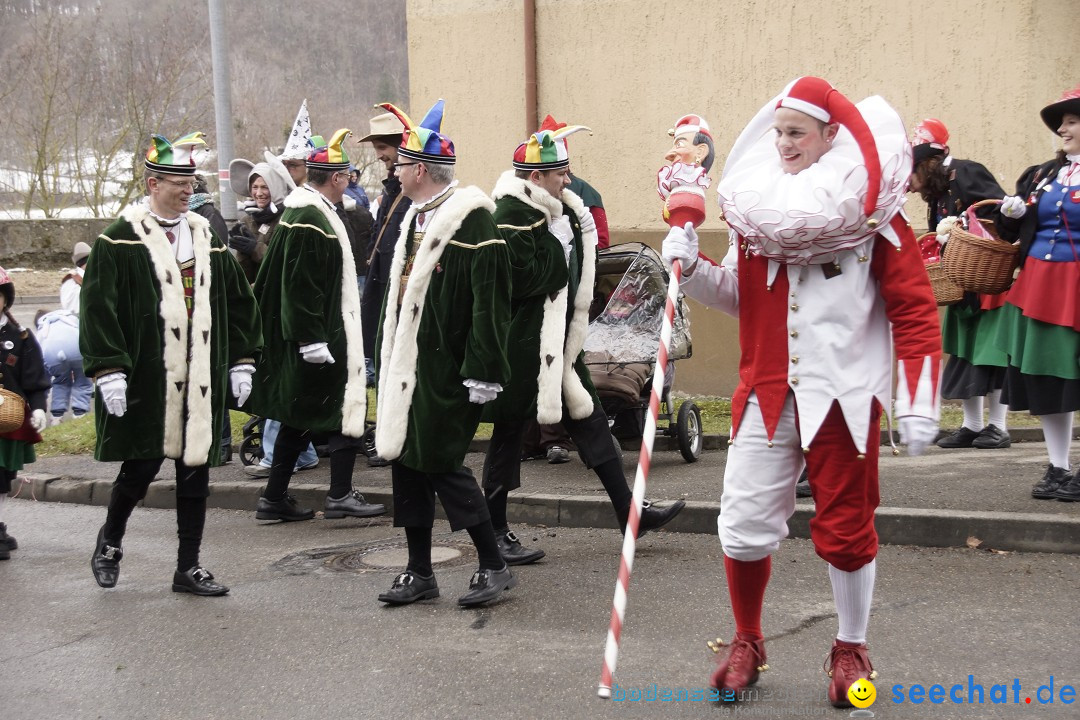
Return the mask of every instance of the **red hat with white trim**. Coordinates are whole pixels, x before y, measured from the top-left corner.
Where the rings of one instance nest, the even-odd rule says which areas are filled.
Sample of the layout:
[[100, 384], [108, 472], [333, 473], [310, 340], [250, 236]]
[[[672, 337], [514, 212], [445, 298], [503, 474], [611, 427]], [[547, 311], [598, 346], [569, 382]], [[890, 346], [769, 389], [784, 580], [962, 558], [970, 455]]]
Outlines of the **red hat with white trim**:
[[[804, 76], [795, 81], [786, 94], [777, 101], [776, 110], [782, 107], [799, 111], [825, 123], [840, 123], [851, 133], [860, 149], [868, 175], [868, 190], [864, 203], [864, 212], [868, 217], [875, 211], [881, 184], [881, 170], [877, 147], [870, 129], [856, 106], [826, 80], [811, 76]], [[872, 218], [866, 222], [872, 227], [877, 226], [877, 221]]]
[[1039, 112], [1044, 122], [1053, 132], [1057, 133], [1059, 127], [1061, 126], [1064, 114], [1069, 113], [1080, 115], [1080, 85], [1065, 92], [1061, 99], [1047, 106]]
[[915, 167], [922, 161], [930, 157], [941, 154], [948, 154], [949, 150], [947, 143], [949, 138], [949, 133], [946, 127], [940, 120], [933, 118], [927, 118], [920, 122], [914, 129], [912, 142], [913, 152], [913, 163]]
[[673, 128], [669, 129], [668, 134], [673, 137], [680, 135], [702, 133], [712, 138], [711, 131], [707, 122], [703, 117], [693, 114], [689, 114], [683, 116], [677, 120]]

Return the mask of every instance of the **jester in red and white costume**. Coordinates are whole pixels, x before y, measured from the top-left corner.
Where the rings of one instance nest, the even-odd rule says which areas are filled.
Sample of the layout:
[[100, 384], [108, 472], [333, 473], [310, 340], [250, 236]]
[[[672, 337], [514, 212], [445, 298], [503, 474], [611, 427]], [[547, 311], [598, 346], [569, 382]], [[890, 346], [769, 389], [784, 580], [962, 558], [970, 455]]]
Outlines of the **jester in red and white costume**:
[[873, 524], [878, 502], [878, 430], [882, 411], [890, 405], [894, 349], [899, 362], [895, 416], [910, 454], [920, 454], [937, 434], [940, 333], [935, 302], [911, 227], [901, 212], [912, 156], [901, 119], [885, 101], [875, 95], [855, 105], [821, 78], [803, 77], [793, 82], [760, 110], [735, 142], [718, 187], [720, 205], [731, 232], [731, 249], [719, 265], [700, 255], [692, 226], [672, 228], [663, 244], [664, 257], [684, 263], [683, 291], [696, 300], [740, 318], [740, 382], [732, 401], [732, 429], [718, 524], [736, 627], [735, 640], [720, 651], [711, 686], [738, 691], [754, 683], [766, 662], [760, 614], [772, 556], [788, 533], [787, 521], [795, 509], [794, 486], [805, 464], [817, 507], [810, 532], [818, 555], [828, 563], [840, 628], [830, 656], [830, 700], [838, 707], [850, 706], [846, 692], [853, 681], [873, 675], [865, 644], [879, 543]]

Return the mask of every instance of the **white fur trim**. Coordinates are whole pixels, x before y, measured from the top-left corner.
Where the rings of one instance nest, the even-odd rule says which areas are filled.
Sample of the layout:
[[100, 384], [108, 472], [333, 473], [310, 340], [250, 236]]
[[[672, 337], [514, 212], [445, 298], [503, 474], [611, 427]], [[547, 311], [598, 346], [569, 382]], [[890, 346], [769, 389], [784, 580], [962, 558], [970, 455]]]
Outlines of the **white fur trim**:
[[[574, 311], [565, 340], [563, 379], [563, 389], [570, 416], [575, 419], [582, 419], [589, 416], [593, 411], [593, 397], [585, 388], [573, 368], [574, 363], [582, 349], [588, 333], [589, 309], [591, 305], [595, 278], [597, 245], [598, 241], [597, 232], [594, 225], [591, 231], [582, 233], [582, 271], [574, 301]], [[573, 210], [580, 220], [589, 211], [577, 195], [564, 188], [562, 200]]]
[[321, 211], [337, 237], [342, 254], [341, 298], [341, 312], [346, 339], [347, 378], [342, 403], [342, 434], [359, 439], [365, 431], [366, 412], [366, 372], [361, 321], [360, 300], [355, 271], [355, 263], [347, 230], [337, 214], [328, 207], [319, 193], [305, 188], [297, 188], [285, 200], [286, 208], [316, 207]]
[[[186, 306], [179, 267], [165, 233], [150, 214], [144, 203], [127, 207], [120, 215], [131, 225], [134, 233], [146, 247], [161, 290], [159, 313], [164, 325], [163, 344], [163, 362], [166, 375], [163, 450], [166, 457], [181, 458], [186, 465], [194, 467], [207, 463], [212, 441], [212, 401], [209, 380], [211, 376], [210, 345], [212, 318], [210, 303], [210, 251], [211, 235], [208, 221], [193, 212], [186, 217], [191, 232], [195, 263], [194, 272], [195, 290], [190, 339]], [[190, 382], [191, 377], [207, 381], [205, 386], [198, 381]]]
[[494, 202], [477, 187], [456, 188], [453, 195], [442, 204], [424, 234], [423, 243], [417, 248], [409, 280], [401, 305], [406, 311], [399, 320], [397, 299], [400, 291], [401, 274], [404, 268], [409, 229], [418, 209], [415, 204], [410, 207], [402, 220], [390, 270], [385, 316], [382, 329], [378, 415], [376, 427], [376, 445], [379, 455], [387, 460], [400, 457], [406, 439], [409, 413], [416, 382], [416, 371], [418, 351], [417, 338], [431, 276], [445, 248], [459, 230], [464, 219], [473, 211], [479, 208], [494, 212]]

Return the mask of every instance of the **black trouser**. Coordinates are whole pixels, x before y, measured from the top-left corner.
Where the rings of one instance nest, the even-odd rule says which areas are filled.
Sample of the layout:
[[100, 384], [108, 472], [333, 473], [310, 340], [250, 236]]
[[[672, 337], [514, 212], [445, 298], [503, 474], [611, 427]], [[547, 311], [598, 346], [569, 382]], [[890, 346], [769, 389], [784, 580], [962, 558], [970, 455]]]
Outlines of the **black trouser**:
[[[299, 456], [312, 440], [315, 433], [282, 423], [274, 447], [274, 457], [264, 495], [270, 501], [280, 500], [286, 493]], [[328, 497], [339, 499], [347, 495], [352, 489], [352, 478], [360, 439], [344, 436], [340, 431], [329, 433], [327, 438], [331, 469], [330, 486]]]
[[[178, 570], [185, 571], [199, 564], [199, 555], [205, 522], [206, 508], [206, 499], [209, 494], [209, 466], [188, 467], [180, 459], [175, 460], [178, 546]], [[127, 460], [122, 463], [120, 471], [113, 485], [104, 530], [104, 537], [112, 544], [119, 546], [126, 532], [127, 522], [137, 503], [144, 499], [150, 486], [164, 462], [164, 458]]]
[[[605, 414], [599, 404], [594, 404], [593, 411], [587, 418], [575, 420], [564, 410], [562, 423], [573, 440], [584, 463], [596, 473], [603, 485], [621, 522], [628, 511], [632, 493], [627, 483]], [[505, 526], [505, 509], [508, 493], [520, 487], [521, 452], [525, 422], [495, 422], [483, 470], [483, 487], [496, 530]]]
[[391, 463], [393, 492], [394, 526], [432, 528], [435, 517], [435, 499], [437, 495], [444, 509], [451, 527], [454, 531], [475, 526], [490, 519], [487, 503], [471, 471], [463, 465], [458, 471], [439, 473], [426, 473], [409, 468], [395, 461]]

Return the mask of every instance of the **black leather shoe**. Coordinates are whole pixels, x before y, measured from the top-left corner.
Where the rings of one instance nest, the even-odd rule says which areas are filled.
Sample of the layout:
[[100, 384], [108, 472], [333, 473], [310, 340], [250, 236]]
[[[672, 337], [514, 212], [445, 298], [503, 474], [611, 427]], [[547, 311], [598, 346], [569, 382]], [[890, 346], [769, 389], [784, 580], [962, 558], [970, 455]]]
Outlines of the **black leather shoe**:
[[812, 497], [812, 490], [808, 478], [808, 471], [805, 467], [799, 478], [795, 487], [795, 494], [797, 498], [805, 498]]
[[972, 442], [972, 447], [983, 449], [1003, 449], [1011, 446], [1011, 435], [992, 424], [985, 427]]
[[214, 577], [210, 572], [196, 565], [185, 572], [175, 571], [171, 591], [179, 593], [189, 593], [201, 596], [221, 596], [229, 593], [229, 588], [213, 581]]
[[1056, 467], [1051, 464], [1048, 467], [1041, 481], [1032, 487], [1032, 497], [1038, 499], [1053, 499], [1057, 497], [1056, 492], [1068, 483], [1072, 478], [1067, 470], [1062, 468]]
[[496, 598], [502, 591], [510, 589], [517, 585], [517, 580], [512, 574], [508, 566], [504, 566], [501, 570], [478, 569], [471, 578], [469, 591], [458, 599], [458, 605], [465, 607], [473, 607], [490, 601]]
[[378, 601], [392, 605], [400, 605], [409, 604], [421, 600], [438, 598], [440, 594], [434, 575], [426, 578], [421, 577], [407, 570], [395, 578], [389, 591], [383, 593], [378, 596]]
[[11, 556], [11, 552], [6, 544], [0, 543], [0, 561], [9, 560]]
[[301, 508], [294, 496], [287, 494], [278, 501], [271, 501], [264, 497], [259, 498], [256, 509], [256, 520], [278, 520], [287, 522], [309, 520], [314, 518], [314, 511], [307, 508]]
[[671, 505], [665, 508], [658, 508], [649, 501], [644, 501], [642, 513], [639, 525], [638, 537], [642, 536], [648, 531], [657, 529], [667, 524], [679, 514], [685, 508], [685, 501], [679, 499]]
[[91, 558], [91, 568], [97, 584], [104, 588], [112, 588], [118, 583], [119, 567], [123, 554], [120, 543], [104, 539], [104, 526], [102, 526], [97, 536], [94, 553]]
[[971, 447], [975, 439], [981, 434], [965, 427], [961, 427], [958, 431], [939, 439], [936, 443], [938, 447], [947, 449], [966, 448]]
[[328, 519], [339, 519], [347, 516], [360, 518], [378, 516], [386, 513], [385, 505], [367, 503], [361, 493], [357, 490], [353, 490], [342, 499], [333, 499], [327, 496], [324, 505], [324, 517]]
[[514, 532], [508, 530], [497, 534], [497, 543], [501, 554], [507, 565], [515, 566], [533, 563], [545, 556], [545, 551], [538, 549], [530, 549], [523, 546]]
[[1055, 498], [1061, 501], [1070, 502], [1076, 502], [1080, 501], [1080, 472], [1076, 475], [1073, 475], [1058, 487], [1054, 494]]
[[18, 548], [18, 544], [15, 538], [7, 533], [6, 523], [0, 523], [0, 544], [5, 545], [9, 551], [15, 550]]
[[390, 461], [387, 460], [378, 455], [376, 455], [367, 457], [367, 463], [369, 467], [385, 467], [390, 465]]

